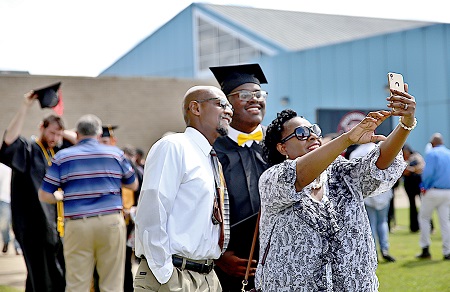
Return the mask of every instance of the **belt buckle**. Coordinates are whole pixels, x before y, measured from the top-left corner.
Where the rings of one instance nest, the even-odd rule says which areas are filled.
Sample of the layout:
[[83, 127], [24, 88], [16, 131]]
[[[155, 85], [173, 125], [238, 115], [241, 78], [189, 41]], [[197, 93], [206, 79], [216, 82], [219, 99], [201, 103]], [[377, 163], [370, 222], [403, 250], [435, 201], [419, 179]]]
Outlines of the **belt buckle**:
[[[181, 270], [185, 270], [183, 269], [189, 270], [200, 273], [201, 274], [209, 274], [212, 270], [214, 265], [214, 261], [212, 260], [205, 260], [204, 263], [197, 262], [190, 260], [186, 259], [186, 258], [174, 255], [172, 259], [176, 259], [176, 261], [181, 261], [181, 263], [178, 262], [177, 265], [182, 265], [177, 267], [181, 269]], [[174, 266], [176, 266], [174, 262]]]
[[202, 274], [208, 274], [213, 270], [214, 266], [214, 261], [212, 260], [206, 260], [204, 264], [202, 264]]
[[205, 263], [206, 271], [204, 274], [208, 274], [213, 270], [214, 264], [212, 263], [208, 265], [206, 264]]

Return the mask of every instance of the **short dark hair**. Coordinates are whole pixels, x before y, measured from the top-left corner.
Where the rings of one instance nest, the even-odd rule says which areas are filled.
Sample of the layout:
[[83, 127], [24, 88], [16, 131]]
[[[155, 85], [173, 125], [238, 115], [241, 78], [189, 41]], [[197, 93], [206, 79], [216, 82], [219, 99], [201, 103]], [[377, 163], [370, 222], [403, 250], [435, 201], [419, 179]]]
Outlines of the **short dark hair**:
[[285, 122], [292, 119], [292, 118], [297, 117], [297, 113], [293, 110], [289, 109], [286, 109], [277, 114], [277, 118], [274, 119], [267, 128], [266, 134], [263, 143], [263, 156], [267, 163], [271, 166], [278, 164], [284, 161], [287, 158], [277, 150], [277, 144], [280, 143], [282, 137], [281, 137]]
[[127, 155], [133, 157], [131, 156], [135, 156], [137, 151], [136, 151], [135, 147], [129, 144], [125, 145], [122, 149], [122, 151]]
[[62, 118], [56, 115], [50, 114], [52, 115], [49, 115], [43, 119], [42, 124], [43, 127], [46, 128], [51, 124], [53, 123], [57, 124], [63, 131], [65, 129], [64, 120], [63, 122]]
[[140, 148], [136, 148], [136, 154], [141, 156], [142, 158], [144, 155], [144, 151]]
[[404, 144], [402, 148], [402, 150], [405, 150], [411, 153], [412, 153], [416, 152], [407, 144]]

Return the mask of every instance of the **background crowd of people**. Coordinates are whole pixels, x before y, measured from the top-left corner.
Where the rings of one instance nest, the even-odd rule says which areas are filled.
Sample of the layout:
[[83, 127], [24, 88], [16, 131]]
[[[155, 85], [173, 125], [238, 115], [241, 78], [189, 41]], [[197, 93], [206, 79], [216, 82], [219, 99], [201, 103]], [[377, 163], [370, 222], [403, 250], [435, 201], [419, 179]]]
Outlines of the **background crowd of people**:
[[[156, 291], [160, 289], [190, 291], [233, 291], [256, 288], [269, 292], [282, 287], [293, 289], [328, 290], [377, 291], [379, 283], [375, 273], [379, 256], [388, 262], [396, 261], [389, 248], [389, 208], [393, 209], [393, 189], [401, 179], [409, 200], [409, 227], [411, 232], [420, 232], [418, 259], [432, 258], [429, 251], [433, 209], [438, 211], [443, 243], [442, 251], [444, 260], [450, 260], [450, 151], [445, 147], [442, 135], [436, 132], [430, 139], [431, 146], [424, 158], [404, 142], [417, 123], [415, 98], [407, 91], [392, 90], [387, 100], [389, 109], [372, 112], [347, 132], [322, 141], [321, 128], [290, 109], [284, 110], [267, 127], [263, 125], [267, 94], [260, 86], [268, 82], [258, 63], [210, 68], [221, 87], [195, 86], [187, 90], [181, 102], [186, 128], [184, 132], [165, 135], [152, 146], [148, 154], [128, 144], [119, 149], [115, 131], [118, 126], [105, 124], [96, 116], [91, 114], [81, 116], [74, 129], [69, 131], [59, 115], [48, 115], [41, 122], [38, 136], [28, 139], [20, 135], [29, 107], [37, 101], [44, 107], [53, 107], [57, 98], [54, 88], [28, 92], [5, 132], [0, 153], [0, 224], [3, 241], [3, 253], [8, 252], [13, 232], [15, 253], [23, 255], [27, 269], [26, 291]], [[392, 116], [399, 116], [399, 124], [387, 137], [375, 134], [376, 127]], [[140, 264], [135, 276], [132, 272], [133, 260]], [[420, 209], [415, 205], [420, 197]]]

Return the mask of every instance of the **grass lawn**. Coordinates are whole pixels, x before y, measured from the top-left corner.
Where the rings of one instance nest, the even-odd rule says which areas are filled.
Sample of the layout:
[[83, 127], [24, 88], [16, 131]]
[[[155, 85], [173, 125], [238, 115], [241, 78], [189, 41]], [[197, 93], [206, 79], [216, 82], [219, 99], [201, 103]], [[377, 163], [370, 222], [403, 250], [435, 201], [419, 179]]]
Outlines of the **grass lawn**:
[[379, 292], [392, 291], [450, 291], [450, 261], [444, 261], [442, 251], [442, 242], [439, 227], [439, 222], [435, 211], [433, 215], [433, 220], [435, 231], [431, 238], [430, 252], [432, 256], [432, 260], [418, 260], [414, 257], [422, 251], [419, 245], [419, 239], [420, 233], [410, 233], [409, 228], [409, 209], [396, 209], [395, 213], [396, 221], [396, 225], [391, 232], [389, 237], [390, 245], [390, 253], [397, 261], [393, 263], [386, 263], [380, 256], [380, 261], [377, 272], [380, 283]]
[[[421, 292], [450, 291], [450, 261], [443, 261], [441, 236], [436, 211], [433, 215], [433, 220], [435, 228], [435, 232], [431, 237], [432, 243], [430, 249], [432, 256], [432, 260], [416, 260], [415, 255], [421, 252], [419, 245], [419, 233], [409, 233], [409, 220], [408, 209], [396, 209], [395, 214], [396, 220], [396, 224], [390, 234], [390, 254], [397, 259], [395, 263], [386, 263], [380, 256], [380, 261], [377, 272], [380, 283], [379, 292], [394, 292], [419, 291]], [[24, 291], [10, 287], [0, 286], [0, 292], [17, 292]]]
[[0, 292], [21, 292], [25, 290], [18, 289], [13, 287], [3, 286], [0, 285]]

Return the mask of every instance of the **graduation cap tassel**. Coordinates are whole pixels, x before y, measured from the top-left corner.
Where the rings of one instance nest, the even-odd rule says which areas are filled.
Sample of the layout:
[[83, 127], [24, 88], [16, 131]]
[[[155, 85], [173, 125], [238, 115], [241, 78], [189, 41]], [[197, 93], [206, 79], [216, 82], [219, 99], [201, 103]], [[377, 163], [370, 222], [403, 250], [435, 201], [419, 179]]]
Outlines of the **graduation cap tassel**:
[[63, 114], [64, 109], [64, 105], [62, 95], [61, 89], [59, 89], [57, 93], [58, 94], [58, 98], [59, 100], [57, 104], [53, 109], [58, 116], [62, 116]]
[[57, 231], [58, 231], [61, 238], [65, 237], [64, 236], [64, 210], [63, 203], [62, 201], [58, 201], [57, 204], [57, 214], [58, 212], [57, 221]]
[[[59, 200], [58, 202], [57, 200], [57, 231], [58, 231], [61, 238], [65, 237], [64, 236], [64, 208], [63, 201]], [[62, 191], [59, 187], [58, 191]]]

